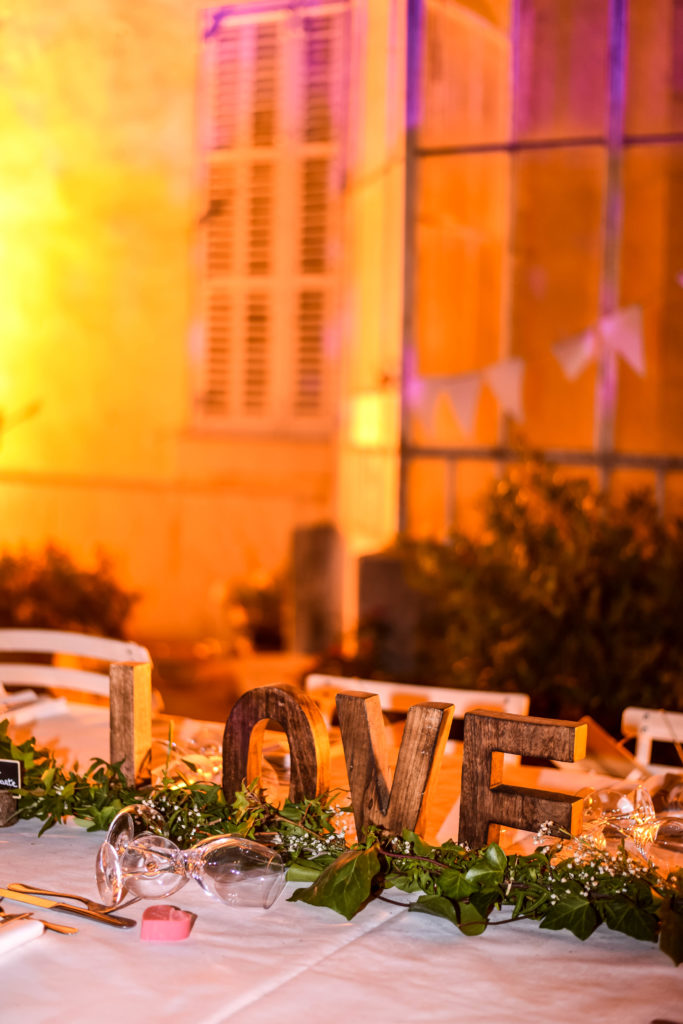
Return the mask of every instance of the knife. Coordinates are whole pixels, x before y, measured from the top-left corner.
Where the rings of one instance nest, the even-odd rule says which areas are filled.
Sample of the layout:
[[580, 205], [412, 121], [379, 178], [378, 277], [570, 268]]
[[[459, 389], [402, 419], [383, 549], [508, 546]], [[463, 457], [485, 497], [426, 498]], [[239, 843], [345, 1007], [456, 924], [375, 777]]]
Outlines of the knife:
[[134, 919], [124, 918], [58, 902], [37, 896], [13, 891], [8, 889], [0, 888], [0, 896], [14, 901], [73, 914], [116, 927], [123, 928], [134, 927], [137, 923]]

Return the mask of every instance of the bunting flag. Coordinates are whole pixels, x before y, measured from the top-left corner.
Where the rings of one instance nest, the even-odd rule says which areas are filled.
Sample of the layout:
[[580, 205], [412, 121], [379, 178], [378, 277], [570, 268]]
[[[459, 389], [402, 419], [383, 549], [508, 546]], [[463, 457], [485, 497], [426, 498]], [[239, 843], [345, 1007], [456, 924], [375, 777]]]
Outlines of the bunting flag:
[[408, 402], [413, 412], [428, 430], [435, 431], [435, 413], [438, 399], [444, 391], [446, 378], [440, 377], [412, 377], [406, 390]]
[[524, 372], [524, 362], [521, 358], [513, 357], [488, 366], [484, 371], [484, 378], [496, 397], [502, 412], [511, 416], [518, 420], [523, 418], [522, 388]]
[[404, 386], [404, 391], [406, 398], [406, 402], [410, 409], [420, 416], [424, 412], [425, 398], [427, 387], [425, 380], [416, 376], [412, 375], [407, 377]]
[[409, 389], [409, 402], [416, 415], [433, 429], [436, 405], [439, 398], [444, 395], [449, 402], [454, 415], [465, 435], [471, 435], [474, 429], [482, 384], [486, 382], [493, 392], [503, 413], [510, 415], [519, 420], [523, 418], [522, 388], [525, 365], [523, 359], [514, 357], [490, 365], [480, 371], [448, 377], [411, 378]]
[[456, 417], [464, 434], [468, 436], [473, 433], [478, 405], [481, 386], [481, 373], [471, 373], [469, 374], [462, 374], [449, 379], [442, 379], [440, 390], [447, 394]]
[[645, 372], [645, 363], [643, 341], [643, 323], [641, 307], [633, 305], [601, 318], [599, 326], [600, 333], [605, 344], [613, 351], [620, 355], [639, 376], [643, 376]]
[[591, 328], [574, 337], [556, 343], [552, 348], [554, 354], [561, 367], [566, 378], [571, 381], [575, 380], [595, 357], [597, 350], [597, 338], [595, 330]]

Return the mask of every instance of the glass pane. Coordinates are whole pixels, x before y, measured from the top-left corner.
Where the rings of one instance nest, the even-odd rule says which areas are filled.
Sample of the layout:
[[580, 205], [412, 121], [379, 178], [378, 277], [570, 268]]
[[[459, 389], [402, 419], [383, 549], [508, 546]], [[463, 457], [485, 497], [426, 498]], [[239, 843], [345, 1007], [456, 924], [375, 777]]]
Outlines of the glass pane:
[[620, 360], [617, 420], [617, 444], [620, 449], [678, 454], [683, 450], [683, 365], [676, 340], [683, 336], [683, 144], [675, 146], [634, 147], [626, 152], [624, 171], [624, 209], [621, 275], [621, 301], [623, 306], [637, 304], [643, 307], [645, 374], [641, 378], [624, 361]]
[[628, 64], [626, 130], [627, 134], [683, 131], [683, 0], [630, 0], [628, 31]]
[[512, 308], [512, 353], [526, 360], [527, 374], [523, 428], [529, 443], [544, 446], [588, 447], [592, 444], [594, 369], [591, 365], [574, 381], [567, 380], [551, 349], [554, 344], [573, 337], [596, 323], [600, 290], [603, 232], [602, 216], [606, 173], [605, 151], [592, 147], [522, 153], [515, 159], [516, 197], [513, 233], [515, 258], [514, 262]]
[[420, 161], [417, 237], [416, 317], [420, 351], [420, 372], [430, 374], [457, 374], [476, 370], [500, 358], [502, 310], [508, 255], [510, 157], [505, 152], [424, 158]]
[[420, 145], [425, 147], [507, 142], [510, 134], [510, 75], [511, 45], [506, 26], [501, 27], [493, 16], [474, 15], [469, 5], [428, 0], [426, 7], [422, 61], [422, 122], [420, 130]]
[[602, 136], [606, 133], [608, 117], [608, 19], [609, 5], [607, 0], [574, 0], [570, 3], [560, 3], [556, 0], [519, 0], [516, 33], [518, 41], [515, 65], [515, 101], [514, 120], [516, 136], [520, 138], [554, 138]]

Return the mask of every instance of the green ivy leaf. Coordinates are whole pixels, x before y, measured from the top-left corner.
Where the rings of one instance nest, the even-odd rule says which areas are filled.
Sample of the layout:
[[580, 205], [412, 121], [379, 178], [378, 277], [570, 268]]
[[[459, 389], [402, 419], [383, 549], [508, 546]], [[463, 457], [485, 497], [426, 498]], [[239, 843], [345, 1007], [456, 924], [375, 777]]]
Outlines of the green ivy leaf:
[[287, 880], [297, 882], [310, 882], [314, 881], [319, 877], [323, 870], [323, 865], [318, 864], [314, 861], [305, 861], [297, 859], [290, 864], [287, 873]]
[[301, 810], [294, 804], [287, 802], [280, 810], [280, 815], [293, 823], [298, 823], [301, 817]]
[[504, 871], [495, 866], [485, 857], [469, 868], [465, 875], [465, 880], [473, 886], [473, 888], [487, 891], [491, 891], [499, 887], [503, 881], [504, 877]]
[[385, 877], [385, 884], [386, 888], [395, 887], [402, 891], [410, 893], [420, 891], [421, 885], [418, 879], [413, 877], [395, 872], [389, 872]]
[[456, 869], [447, 869], [438, 876], [436, 880], [436, 884], [441, 894], [457, 901], [461, 901], [471, 895], [476, 890], [476, 885], [466, 879], [464, 874]]
[[486, 849], [484, 855], [487, 862], [495, 869], [503, 873], [507, 866], [508, 859], [500, 846], [496, 843], [491, 843]]
[[411, 843], [415, 854], [418, 856], [429, 857], [433, 856], [434, 848], [428, 844], [415, 833], [409, 830], [405, 829], [402, 834], [402, 838], [406, 841]]
[[659, 921], [656, 914], [642, 906], [637, 905], [627, 898], [614, 897], [610, 900], [598, 905], [600, 915], [610, 929], [617, 930], [636, 939], [656, 942], [659, 928]]
[[501, 893], [494, 891], [476, 891], [472, 893], [468, 900], [469, 903], [478, 910], [481, 915], [487, 918], [493, 908], [499, 901]]
[[683, 913], [677, 909], [673, 899], [663, 900], [659, 908], [660, 928], [659, 946], [663, 953], [670, 957], [676, 965], [683, 963]]
[[591, 903], [586, 899], [576, 894], [568, 894], [556, 904], [550, 908], [541, 922], [539, 927], [554, 930], [568, 929], [579, 939], [584, 940], [588, 938], [598, 926], [600, 922], [599, 915]]
[[485, 931], [488, 922], [486, 913], [482, 913], [480, 909], [472, 903], [468, 902], [460, 902], [457, 906], [457, 910], [459, 921], [459, 927], [462, 932], [467, 935], [479, 935]]
[[468, 901], [455, 902], [447, 897], [438, 895], [429, 895], [425, 894], [409, 906], [409, 911], [425, 913], [440, 917], [445, 918], [460, 929], [465, 935], [477, 935], [482, 933], [488, 924], [486, 915]]
[[455, 906], [451, 900], [444, 896], [436, 895], [426, 895], [419, 896], [418, 900], [409, 905], [410, 912], [419, 912], [445, 918], [456, 926], [460, 925]]
[[370, 897], [373, 878], [380, 872], [380, 863], [375, 845], [366, 850], [348, 851], [340, 855], [333, 864], [324, 870], [309, 888], [295, 890], [289, 901], [301, 901], [317, 906], [325, 906], [336, 911], [350, 920]]

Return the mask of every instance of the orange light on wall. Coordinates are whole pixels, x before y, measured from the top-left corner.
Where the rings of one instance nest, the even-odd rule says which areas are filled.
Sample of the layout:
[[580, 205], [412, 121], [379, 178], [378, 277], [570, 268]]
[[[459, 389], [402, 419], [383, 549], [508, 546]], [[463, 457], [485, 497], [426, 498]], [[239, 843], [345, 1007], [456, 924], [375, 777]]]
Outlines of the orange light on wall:
[[399, 399], [396, 394], [369, 392], [353, 396], [350, 402], [349, 425], [349, 438], [352, 446], [367, 449], [394, 449], [398, 435]]

